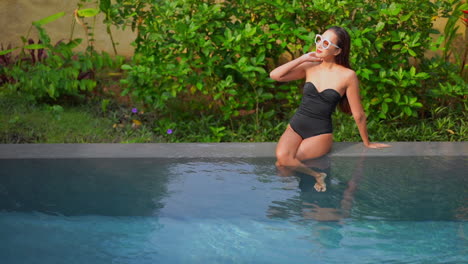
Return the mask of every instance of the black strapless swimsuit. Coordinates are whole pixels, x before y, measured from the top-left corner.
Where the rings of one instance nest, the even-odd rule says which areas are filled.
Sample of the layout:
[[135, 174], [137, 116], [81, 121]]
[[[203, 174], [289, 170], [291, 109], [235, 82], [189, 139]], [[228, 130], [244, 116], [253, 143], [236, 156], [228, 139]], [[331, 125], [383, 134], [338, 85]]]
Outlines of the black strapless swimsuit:
[[290, 119], [290, 127], [304, 139], [322, 134], [331, 133], [333, 132], [331, 116], [342, 96], [334, 89], [327, 89], [319, 93], [314, 84], [310, 82], [306, 82], [304, 86], [302, 100], [300, 105], [293, 117]]

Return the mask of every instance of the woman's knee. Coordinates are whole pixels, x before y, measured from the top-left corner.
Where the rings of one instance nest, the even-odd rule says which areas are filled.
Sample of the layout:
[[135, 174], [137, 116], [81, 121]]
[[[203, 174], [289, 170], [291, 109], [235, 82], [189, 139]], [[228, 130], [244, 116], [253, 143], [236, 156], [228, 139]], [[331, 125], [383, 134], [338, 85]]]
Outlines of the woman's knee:
[[278, 150], [277, 150], [276, 153], [277, 162], [276, 163], [277, 166], [286, 166], [291, 162], [289, 161], [294, 158], [292, 156], [288, 151]]

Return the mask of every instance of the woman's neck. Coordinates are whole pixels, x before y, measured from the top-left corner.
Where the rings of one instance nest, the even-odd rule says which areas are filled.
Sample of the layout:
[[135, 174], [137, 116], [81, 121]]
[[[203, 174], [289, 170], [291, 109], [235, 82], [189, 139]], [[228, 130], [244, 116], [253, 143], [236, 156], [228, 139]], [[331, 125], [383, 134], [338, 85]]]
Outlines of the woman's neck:
[[330, 70], [337, 66], [338, 65], [335, 61], [334, 59], [330, 60], [328, 60], [324, 59], [320, 64], [320, 66], [321, 68]]

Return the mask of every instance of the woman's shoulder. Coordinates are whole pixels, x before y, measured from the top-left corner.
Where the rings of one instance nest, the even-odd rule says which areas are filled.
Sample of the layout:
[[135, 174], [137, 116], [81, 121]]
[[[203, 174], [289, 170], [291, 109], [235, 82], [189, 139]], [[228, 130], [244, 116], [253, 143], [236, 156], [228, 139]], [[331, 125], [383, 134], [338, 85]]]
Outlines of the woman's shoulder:
[[343, 74], [349, 77], [356, 76], [356, 72], [352, 69], [342, 66], [340, 68], [341, 74]]
[[341, 67], [340, 72], [341, 70], [340, 75], [344, 77], [342, 78], [348, 81], [355, 81], [357, 80], [357, 76], [356, 72], [352, 69], [344, 67]]

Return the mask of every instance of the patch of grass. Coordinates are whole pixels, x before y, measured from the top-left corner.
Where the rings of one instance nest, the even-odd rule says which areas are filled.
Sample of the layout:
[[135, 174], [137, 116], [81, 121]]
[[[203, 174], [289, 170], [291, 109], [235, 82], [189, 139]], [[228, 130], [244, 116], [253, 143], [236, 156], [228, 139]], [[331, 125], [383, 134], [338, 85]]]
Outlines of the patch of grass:
[[[154, 132], [162, 135], [164, 140], [168, 142], [266, 142], [277, 141], [286, 127], [286, 123], [275, 120], [271, 121], [262, 118], [259, 124], [255, 124], [255, 115], [250, 115], [236, 118], [233, 122], [225, 122], [213, 115], [208, 116], [196, 115], [190, 118], [170, 119], [163, 119], [155, 120]], [[173, 132], [171, 135], [167, 134], [167, 129], [171, 129]]]
[[55, 105], [51, 106], [43, 104], [31, 104], [18, 98], [3, 98], [0, 98], [0, 107], [5, 110], [0, 113], [0, 143], [126, 143], [124, 142], [133, 143], [153, 142], [156, 140], [154, 134], [149, 129], [144, 126], [137, 128], [132, 128], [131, 124], [124, 124], [120, 126], [115, 126], [112, 118], [101, 116], [92, 105], [87, 105], [67, 106], [63, 107]]
[[[287, 120], [279, 120], [274, 117], [267, 117], [260, 114], [258, 121], [254, 114], [237, 117], [227, 123], [217, 116], [192, 113], [175, 113], [171, 116], [159, 116], [153, 113], [146, 113], [130, 106], [118, 103], [111, 99], [96, 98], [92, 100], [69, 101], [63, 106], [41, 103], [31, 103], [20, 98], [16, 98], [0, 96], [0, 106], [3, 110], [0, 114], [0, 143], [147, 143], [170, 142], [277, 142], [287, 125]], [[466, 103], [463, 111], [458, 111], [445, 107], [439, 107], [428, 113], [428, 117], [417, 122], [403, 122], [399, 120], [387, 120], [368, 123], [368, 130], [371, 141], [389, 142], [396, 141], [468, 141], [468, 135], [468, 111]], [[334, 141], [339, 142], [361, 142], [357, 127], [352, 117], [337, 111], [334, 115]], [[107, 99], [105, 107], [101, 103]]]
[[0, 118], [1, 125], [0, 140], [3, 143], [73, 143], [100, 142], [108, 138], [109, 132], [105, 125], [109, 123], [107, 120], [93, 118], [90, 114], [79, 109], [66, 109], [60, 114], [54, 114], [48, 111], [41, 109], [24, 113], [18, 113], [8, 119], [4, 114]]

